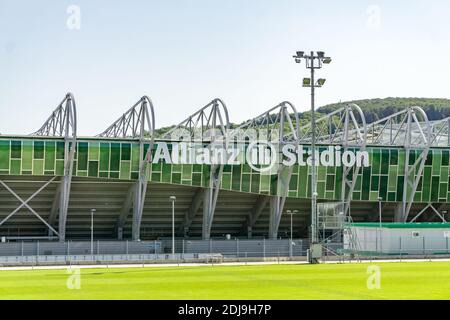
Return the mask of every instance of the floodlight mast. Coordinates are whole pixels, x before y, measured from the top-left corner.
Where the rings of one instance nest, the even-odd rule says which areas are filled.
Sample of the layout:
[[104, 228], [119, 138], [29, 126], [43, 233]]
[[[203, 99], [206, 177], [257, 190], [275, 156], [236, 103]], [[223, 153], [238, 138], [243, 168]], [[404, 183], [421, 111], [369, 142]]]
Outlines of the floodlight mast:
[[323, 65], [331, 63], [332, 59], [326, 56], [323, 51], [316, 51], [318, 52], [311, 51], [309, 56], [302, 51], [297, 51], [293, 57], [296, 63], [301, 63], [302, 59], [304, 59], [306, 63], [306, 68], [310, 70], [310, 79], [303, 79], [303, 87], [311, 87], [311, 158], [312, 162], [311, 167], [312, 174], [311, 175], [311, 193], [312, 197], [311, 210], [311, 243], [315, 244], [319, 242], [317, 224], [317, 195], [316, 168], [316, 152], [315, 144], [316, 140], [315, 123], [315, 89], [323, 86], [325, 82], [325, 79], [320, 79], [315, 83], [315, 69], [321, 69]]

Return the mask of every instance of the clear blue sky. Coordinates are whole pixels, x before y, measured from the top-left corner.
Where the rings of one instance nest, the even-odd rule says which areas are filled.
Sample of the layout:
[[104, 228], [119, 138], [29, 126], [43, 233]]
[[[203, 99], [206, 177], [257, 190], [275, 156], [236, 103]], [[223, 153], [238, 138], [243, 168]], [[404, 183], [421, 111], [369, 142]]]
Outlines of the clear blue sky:
[[[309, 107], [309, 93], [300, 87], [301, 79], [307, 73], [303, 66], [296, 65], [290, 56], [297, 50], [323, 50], [333, 58], [333, 64], [319, 72], [329, 80], [318, 94], [318, 105], [353, 99], [395, 96], [410, 97], [435, 97], [450, 98], [450, 87], [447, 79], [450, 74], [449, 52], [450, 46], [450, 1], [318, 1], [284, 0], [167, 0], [163, 1], [49, 0], [32, 1], [0, 0], [0, 132], [24, 134], [37, 130], [67, 91], [74, 92], [78, 105], [79, 133], [84, 136], [99, 133], [145, 93], [154, 100], [158, 127], [179, 122], [215, 97], [221, 97], [227, 104], [232, 121], [239, 122], [255, 116], [282, 101], [289, 100], [301, 111]], [[67, 28], [67, 7], [76, 4], [81, 10], [80, 31]]]

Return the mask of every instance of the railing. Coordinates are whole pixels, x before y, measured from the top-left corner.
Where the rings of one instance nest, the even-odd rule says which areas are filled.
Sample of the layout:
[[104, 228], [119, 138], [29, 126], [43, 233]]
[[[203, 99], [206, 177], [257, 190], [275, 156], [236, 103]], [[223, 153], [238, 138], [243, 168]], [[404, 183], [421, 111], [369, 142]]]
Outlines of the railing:
[[[75, 256], [79, 257], [96, 256], [109, 256], [113, 255], [118, 256], [149, 255], [159, 256], [172, 254], [172, 239], [161, 239], [163, 240], [145, 241], [77, 241], [55, 242], [48, 241], [22, 242], [16, 242], [0, 243], [0, 258], [5, 257], [32, 257]], [[291, 241], [288, 239], [270, 240], [266, 239], [254, 240], [243, 239], [225, 240], [187, 240], [184, 239], [175, 241], [175, 254], [182, 255], [192, 255], [219, 254], [226, 258], [245, 258], [288, 257], [305, 256], [309, 241], [304, 239], [295, 239]]]

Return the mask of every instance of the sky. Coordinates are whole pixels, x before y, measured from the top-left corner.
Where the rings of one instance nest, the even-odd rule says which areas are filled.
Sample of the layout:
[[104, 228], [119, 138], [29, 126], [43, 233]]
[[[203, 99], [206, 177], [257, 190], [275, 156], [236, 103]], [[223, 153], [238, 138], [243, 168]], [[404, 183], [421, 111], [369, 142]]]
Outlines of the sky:
[[402, 97], [450, 98], [450, 87], [447, 80], [450, 70], [448, 59], [450, 48], [450, 1], [374, 1], [228, 0], [107, 1], [103, 0], [0, 0], [0, 134], [26, 134], [37, 131], [68, 91], [74, 93], [77, 104], [79, 135], [93, 135], [101, 132], [144, 95], [150, 96], [155, 106], [156, 126], [160, 127], [178, 123], [215, 98], [220, 98], [226, 103], [232, 122], [238, 123], [256, 116], [283, 101], [291, 101], [300, 112], [309, 109], [309, 91], [301, 86], [301, 78], [308, 76], [305, 66], [294, 63], [292, 56], [296, 51], [322, 50], [334, 60], [317, 74], [327, 80], [325, 86], [317, 91], [317, 105], [367, 98]]

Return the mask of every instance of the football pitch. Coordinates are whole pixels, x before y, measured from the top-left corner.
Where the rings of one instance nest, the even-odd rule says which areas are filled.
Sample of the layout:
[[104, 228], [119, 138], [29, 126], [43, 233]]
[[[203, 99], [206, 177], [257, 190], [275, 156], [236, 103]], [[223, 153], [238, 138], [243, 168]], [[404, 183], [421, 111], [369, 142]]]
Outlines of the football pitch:
[[[28, 270], [14, 271], [6, 270], [0, 271], [0, 299], [176, 299], [294, 299], [450, 299], [450, 262], [410, 262], [404, 263], [389, 263], [329, 264], [313, 265], [273, 265], [174, 267], [74, 269], [70, 272], [66, 270]], [[377, 281], [368, 280], [372, 274], [369, 270], [379, 270], [379, 286], [372, 285]]]

